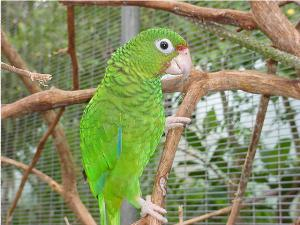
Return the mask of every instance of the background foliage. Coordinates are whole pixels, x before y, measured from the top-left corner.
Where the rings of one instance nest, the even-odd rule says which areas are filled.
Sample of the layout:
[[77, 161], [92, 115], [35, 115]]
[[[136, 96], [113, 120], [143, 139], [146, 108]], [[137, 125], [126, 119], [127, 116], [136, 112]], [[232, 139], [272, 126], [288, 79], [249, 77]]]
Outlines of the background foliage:
[[[237, 183], [255, 119], [259, 96], [237, 91], [229, 91], [209, 95], [201, 100], [193, 117], [193, 123], [188, 126], [181, 141], [170, 176], [167, 203], [169, 222], [178, 222], [177, 210], [179, 205], [184, 205], [184, 220], [229, 205], [232, 199], [235, 187], [229, 181]], [[300, 168], [299, 162], [300, 154], [300, 146], [295, 145], [296, 138], [295, 127], [299, 130], [300, 118], [300, 101], [273, 96], [265, 121], [258, 153], [255, 160], [254, 171], [247, 189], [247, 197], [262, 196], [266, 190], [280, 189], [278, 196], [268, 197], [263, 202], [251, 203], [249, 207], [242, 210], [240, 224], [290, 224], [300, 213], [299, 180]], [[70, 57], [62, 51], [67, 45], [66, 8], [60, 4], [55, 2], [2, 2], [2, 28], [32, 70], [53, 74], [53, 79], [50, 85], [67, 90], [72, 88]], [[244, 70], [251, 69], [266, 71], [264, 60], [260, 55], [211, 34], [180, 17], [164, 12], [141, 8], [141, 30], [156, 26], [170, 28], [180, 33], [187, 39], [191, 49], [194, 65], [206, 71], [216, 71], [224, 69]], [[99, 7], [76, 7], [76, 36], [77, 52], [80, 69], [80, 88], [97, 87], [103, 75], [107, 60], [113, 51], [120, 46], [121, 28], [121, 8]], [[71, 224], [78, 224], [72, 213], [67, 208], [61, 198], [43, 183], [31, 176], [15, 213], [13, 224], [64, 224], [63, 217], [67, 216]], [[39, 139], [47, 129], [38, 114], [33, 114], [24, 117], [2, 121], [1, 143], [2, 155], [29, 164]], [[98, 218], [97, 203], [90, 194], [88, 187], [84, 182], [81, 173], [78, 126], [82, 111], [85, 105], [68, 106], [62, 120], [73, 153], [76, 161], [80, 196], [96, 218]], [[3, 219], [17, 188], [22, 174], [14, 168], [4, 166], [2, 170], [2, 217]], [[1, 79], [2, 83], [2, 104], [12, 102], [29, 94], [17, 76], [3, 72]], [[59, 181], [60, 173], [57, 155], [50, 139], [38, 164], [37, 168]], [[163, 141], [144, 174], [142, 181], [144, 194], [150, 193], [160, 151], [163, 145]], [[210, 7], [249, 10], [248, 2], [193, 2], [193, 4]], [[170, 115], [175, 112], [183, 97], [179, 93], [165, 95], [166, 114]], [[293, 3], [282, 8], [286, 15], [295, 23], [300, 14], [300, 10]], [[295, 76], [294, 71], [284, 65], [279, 65], [279, 75], [291, 77]], [[269, 42], [261, 32], [242, 31], [269, 45]], [[205, 224], [224, 224], [227, 216], [220, 217], [208, 220]]]

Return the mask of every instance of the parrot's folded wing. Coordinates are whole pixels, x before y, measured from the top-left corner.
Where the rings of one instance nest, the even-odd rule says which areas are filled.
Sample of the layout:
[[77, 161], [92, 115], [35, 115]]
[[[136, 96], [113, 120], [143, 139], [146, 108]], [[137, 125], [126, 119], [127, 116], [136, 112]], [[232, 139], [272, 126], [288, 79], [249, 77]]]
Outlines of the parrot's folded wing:
[[120, 142], [122, 138], [122, 131], [118, 124], [111, 119], [113, 115], [111, 114], [108, 115], [106, 110], [98, 110], [96, 115], [91, 116], [91, 113], [88, 119], [84, 118], [81, 122], [80, 130], [81, 142], [81, 151], [84, 169], [92, 191], [95, 197], [102, 191], [105, 181], [105, 180], [110, 171], [113, 169], [120, 154], [121, 150], [121, 146]]

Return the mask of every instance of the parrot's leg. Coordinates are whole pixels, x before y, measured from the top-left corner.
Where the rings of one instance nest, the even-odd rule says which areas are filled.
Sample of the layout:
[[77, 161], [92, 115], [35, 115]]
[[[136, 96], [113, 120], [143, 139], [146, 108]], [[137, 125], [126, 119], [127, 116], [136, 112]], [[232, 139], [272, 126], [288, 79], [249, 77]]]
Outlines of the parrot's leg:
[[149, 214], [150, 215], [160, 221], [164, 223], [166, 223], [168, 222], [166, 218], [160, 214], [165, 214], [168, 212], [163, 208], [151, 202], [151, 197], [149, 194], [147, 197], [146, 195], [146, 200], [140, 197], [138, 197], [137, 201], [138, 203], [141, 207], [141, 216], [143, 217]]
[[168, 130], [172, 128], [179, 127], [183, 127], [187, 124], [191, 122], [191, 119], [186, 117], [178, 117], [174, 116], [170, 116], [166, 118], [165, 131], [166, 134]]

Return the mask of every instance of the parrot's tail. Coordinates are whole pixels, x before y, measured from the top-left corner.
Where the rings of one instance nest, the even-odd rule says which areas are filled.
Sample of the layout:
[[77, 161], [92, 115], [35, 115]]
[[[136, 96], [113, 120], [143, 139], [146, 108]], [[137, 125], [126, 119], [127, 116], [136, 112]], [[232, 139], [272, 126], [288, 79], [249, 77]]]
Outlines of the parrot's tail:
[[109, 204], [106, 203], [102, 194], [98, 195], [98, 201], [100, 213], [100, 225], [120, 225], [120, 207], [114, 207], [113, 205]]

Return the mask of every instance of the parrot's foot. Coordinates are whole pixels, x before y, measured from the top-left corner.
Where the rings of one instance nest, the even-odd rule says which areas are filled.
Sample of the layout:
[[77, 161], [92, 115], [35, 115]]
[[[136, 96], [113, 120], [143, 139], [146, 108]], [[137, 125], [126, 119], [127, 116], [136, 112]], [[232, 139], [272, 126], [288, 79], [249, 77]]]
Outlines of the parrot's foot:
[[191, 119], [186, 117], [178, 117], [174, 116], [170, 116], [166, 118], [165, 132], [166, 134], [168, 130], [172, 128], [179, 127], [183, 127], [187, 124], [191, 122]]
[[156, 219], [164, 223], [166, 223], [168, 222], [166, 218], [160, 214], [166, 214], [167, 212], [166, 210], [155, 204], [151, 202], [151, 196], [149, 195], [147, 196], [145, 201], [142, 197], [141, 199], [139, 196], [137, 200], [141, 207], [141, 216], [143, 217], [149, 214], [150, 215]]

